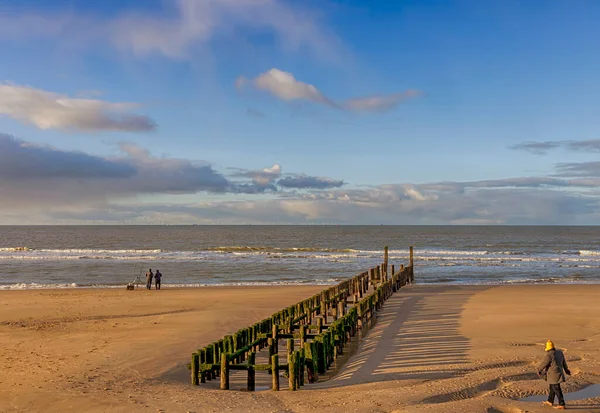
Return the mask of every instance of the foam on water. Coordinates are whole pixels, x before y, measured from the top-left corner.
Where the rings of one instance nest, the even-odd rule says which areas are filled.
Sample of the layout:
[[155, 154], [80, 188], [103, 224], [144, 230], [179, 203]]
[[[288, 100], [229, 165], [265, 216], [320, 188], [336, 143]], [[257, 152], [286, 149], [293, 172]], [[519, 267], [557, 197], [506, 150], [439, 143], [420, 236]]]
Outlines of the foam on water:
[[[222, 282], [206, 283], [172, 283], [174, 284], [163, 283], [160, 288], [189, 288], [212, 287], [255, 287], [262, 286], [311, 286], [309, 285], [319, 286], [334, 285], [340, 281], [339, 279], [333, 279], [329, 280], [299, 281], [283, 281], [261, 282], [230, 282], [226, 283]], [[8, 284], [4, 285], [0, 284], [0, 290], [30, 290], [47, 289], [108, 288], [112, 289], [125, 288], [126, 284], [84, 284], [68, 283], [70, 284], [59, 283], [55, 284], [51, 283], [47, 284], [29, 283], [16, 283], [14, 284]], [[142, 283], [137, 284], [141, 287], [146, 285]]]

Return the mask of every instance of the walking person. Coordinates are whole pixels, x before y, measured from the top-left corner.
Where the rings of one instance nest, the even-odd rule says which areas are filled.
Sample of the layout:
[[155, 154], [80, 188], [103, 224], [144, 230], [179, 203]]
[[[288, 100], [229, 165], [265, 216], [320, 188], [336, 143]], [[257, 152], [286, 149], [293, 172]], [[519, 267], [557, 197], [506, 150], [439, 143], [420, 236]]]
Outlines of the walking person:
[[146, 288], [149, 290], [151, 290], [153, 276], [155, 276], [150, 268], [149, 270], [146, 274]]
[[157, 290], [160, 290], [161, 288], [161, 283], [162, 273], [157, 269], [154, 277], [155, 279], [155, 286]]
[[542, 403], [549, 406], [553, 406], [555, 397], [558, 398], [558, 405], [553, 407], [561, 410], [565, 410], [565, 402], [560, 383], [563, 383], [567, 380], [565, 374], [572, 375], [567, 365], [563, 352], [559, 350], [555, 349], [554, 343], [550, 340], [548, 340], [545, 347], [545, 356], [538, 368], [538, 375], [544, 377], [549, 386], [549, 396], [547, 401]]

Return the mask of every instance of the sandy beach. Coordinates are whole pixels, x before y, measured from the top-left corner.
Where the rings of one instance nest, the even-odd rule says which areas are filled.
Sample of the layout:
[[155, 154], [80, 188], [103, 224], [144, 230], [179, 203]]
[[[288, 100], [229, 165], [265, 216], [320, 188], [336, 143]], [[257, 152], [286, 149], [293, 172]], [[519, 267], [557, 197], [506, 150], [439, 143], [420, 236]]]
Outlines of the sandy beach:
[[[417, 285], [404, 288], [387, 301], [375, 324], [353, 354], [331, 379], [303, 387], [300, 391], [218, 391], [213, 382], [196, 387], [190, 385], [186, 365], [193, 350], [317, 292], [323, 287], [257, 287], [144, 290], [129, 291], [105, 289], [0, 291], [0, 372], [0, 412], [7, 412], [283, 412], [502, 412], [507, 413], [552, 411], [537, 402], [524, 402], [517, 399], [546, 392], [546, 384], [535, 375], [535, 366], [543, 355], [543, 343], [551, 337], [565, 353], [573, 374], [563, 388], [569, 393], [600, 382], [600, 299], [599, 285], [421, 286]], [[568, 402], [569, 409], [600, 413], [600, 397]]]

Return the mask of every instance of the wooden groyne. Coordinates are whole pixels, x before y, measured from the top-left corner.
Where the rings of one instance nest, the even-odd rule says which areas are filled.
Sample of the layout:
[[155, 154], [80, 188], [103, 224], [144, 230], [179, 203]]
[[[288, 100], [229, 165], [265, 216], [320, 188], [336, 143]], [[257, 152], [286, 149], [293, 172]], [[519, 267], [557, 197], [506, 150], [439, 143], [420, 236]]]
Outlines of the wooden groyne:
[[[256, 387], [256, 371], [264, 371], [272, 376], [272, 389], [277, 391], [280, 387], [280, 371], [287, 373], [289, 390], [296, 390], [307, 382], [314, 383], [325, 373], [360, 329], [374, 318], [386, 300], [403, 286], [414, 282], [413, 259], [413, 246], [409, 251], [409, 262], [407, 266], [401, 265], [397, 272], [394, 265], [388, 266], [388, 247], [385, 247], [383, 263], [346, 280], [294, 305], [288, 307], [253, 325], [238, 331], [193, 353], [189, 367], [191, 371], [191, 381], [194, 386], [219, 377], [221, 390], [229, 390], [229, 372], [237, 370], [247, 371], [247, 390], [254, 391]], [[256, 364], [257, 353], [264, 350], [268, 363]], [[285, 354], [280, 354], [280, 340], [286, 340]]]

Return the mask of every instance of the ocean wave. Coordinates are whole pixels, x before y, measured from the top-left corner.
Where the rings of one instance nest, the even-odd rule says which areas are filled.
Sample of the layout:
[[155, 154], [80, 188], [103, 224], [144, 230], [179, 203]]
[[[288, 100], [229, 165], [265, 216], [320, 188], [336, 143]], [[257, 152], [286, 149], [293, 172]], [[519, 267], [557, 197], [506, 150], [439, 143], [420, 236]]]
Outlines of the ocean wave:
[[288, 247], [284, 248], [264, 246], [220, 246], [218, 247], [212, 247], [207, 249], [208, 251], [225, 252], [261, 252], [265, 251], [286, 252], [346, 252], [350, 253], [359, 251], [352, 249], [325, 248], [319, 247]]
[[[451, 250], [439, 249], [441, 250], [434, 249], [415, 250], [415, 255], [485, 255], [490, 253], [486, 250]], [[400, 250], [401, 251], [396, 250], [392, 250], [393, 253], [400, 252], [406, 253], [408, 251]]]
[[584, 250], [580, 250], [579, 253], [579, 255], [588, 256], [600, 256], [600, 251]]
[[4, 247], [0, 248], [0, 252], [11, 252], [23, 251], [27, 251], [31, 250], [27, 247], [21, 246], [23, 247]]
[[80, 287], [75, 283], [63, 283], [49, 284], [27, 283], [17, 283], [11, 284], [0, 285], [0, 290], [21, 290], [44, 289], [70, 289]]

